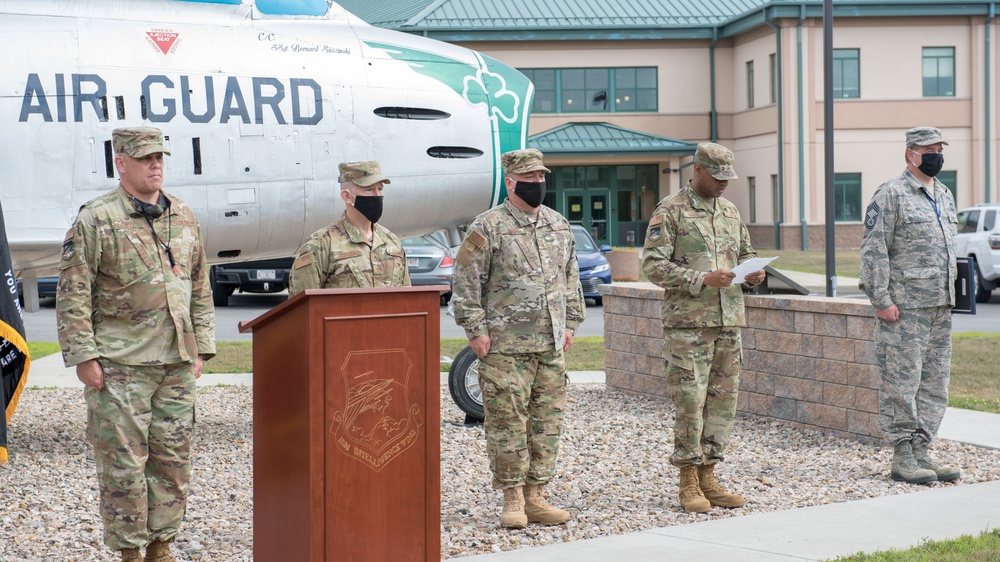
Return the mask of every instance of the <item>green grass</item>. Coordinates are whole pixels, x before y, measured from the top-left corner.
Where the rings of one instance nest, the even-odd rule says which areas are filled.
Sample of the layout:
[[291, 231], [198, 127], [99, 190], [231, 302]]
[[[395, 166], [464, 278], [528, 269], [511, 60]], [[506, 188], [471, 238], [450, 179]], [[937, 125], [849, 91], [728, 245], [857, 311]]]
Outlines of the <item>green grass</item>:
[[[758, 255], [765, 257], [779, 256], [777, 260], [770, 265], [775, 269], [796, 271], [819, 274], [826, 274], [826, 255], [824, 250], [797, 251], [793, 250], [757, 250]], [[860, 254], [858, 250], [840, 250], [835, 252], [836, 275], [840, 276], [858, 278], [860, 269]]]
[[996, 367], [1000, 362], [1000, 334], [969, 333], [953, 333], [952, 367], [949, 391], [949, 406], [995, 413], [1000, 413], [1000, 378], [996, 374]]
[[906, 550], [894, 549], [867, 554], [863, 553], [833, 559], [837, 562], [983, 562], [1000, 560], [1000, 529], [993, 529], [976, 536], [966, 535], [953, 539], [941, 541], [924, 541], [919, 545]]
[[[802, 251], [798, 250], [783, 250], [757, 249], [757, 255], [764, 257], [779, 257], [771, 265], [774, 269], [820, 274], [826, 274], [826, 262], [825, 251], [821, 250]], [[840, 276], [858, 278], [860, 269], [860, 254], [858, 250], [841, 250], [835, 252], [836, 275]], [[640, 281], [648, 281], [644, 273], [640, 270]]]
[[35, 342], [29, 341], [27, 343], [30, 356], [34, 361], [43, 357], [57, 353], [61, 351], [60, 345], [58, 343], [50, 342]]

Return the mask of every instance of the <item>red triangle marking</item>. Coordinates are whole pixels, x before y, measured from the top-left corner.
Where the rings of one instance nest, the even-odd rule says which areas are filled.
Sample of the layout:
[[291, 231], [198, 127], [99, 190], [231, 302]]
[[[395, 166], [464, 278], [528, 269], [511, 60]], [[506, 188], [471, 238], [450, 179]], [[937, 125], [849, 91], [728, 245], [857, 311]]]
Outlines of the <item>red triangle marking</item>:
[[146, 33], [150, 38], [162, 52], [163, 54], [167, 54], [170, 49], [173, 45], [179, 34], [175, 32], [161, 31], [151, 31]]

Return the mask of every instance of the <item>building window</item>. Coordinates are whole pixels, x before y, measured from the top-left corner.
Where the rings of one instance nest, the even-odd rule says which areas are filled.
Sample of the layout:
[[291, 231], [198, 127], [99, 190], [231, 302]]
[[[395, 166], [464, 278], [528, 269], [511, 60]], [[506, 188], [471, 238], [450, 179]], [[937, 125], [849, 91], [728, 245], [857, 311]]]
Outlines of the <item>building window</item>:
[[756, 223], [756, 192], [755, 177], [749, 176], [751, 177], [747, 177], [749, 201], [749, 221], [751, 224]]
[[772, 213], [773, 221], [777, 222], [783, 218], [782, 216], [780, 204], [778, 175], [772, 174], [770, 177], [771, 181]]
[[753, 61], [748, 61], [746, 64], [747, 95], [747, 107], [752, 109], [755, 105], [754, 100], [754, 74]]
[[859, 49], [833, 49], [833, 98], [860, 98], [860, 78]]
[[535, 95], [531, 111], [539, 113], [618, 112], [641, 111], [657, 111], [658, 92], [656, 67], [618, 68], [529, 69], [520, 69], [535, 85]]
[[936, 177], [940, 181], [950, 190], [957, 204], [957, 171], [940, 171]]
[[777, 78], [777, 61], [776, 54], [773, 53], [769, 55], [770, 90], [770, 103], [777, 103], [777, 91], [778, 87]]
[[839, 173], [834, 176], [835, 200], [835, 222], [860, 222], [862, 217], [861, 178], [861, 173]]
[[955, 96], [955, 82], [954, 78], [955, 68], [954, 47], [924, 47], [923, 52], [923, 96], [927, 97], [938, 96]]

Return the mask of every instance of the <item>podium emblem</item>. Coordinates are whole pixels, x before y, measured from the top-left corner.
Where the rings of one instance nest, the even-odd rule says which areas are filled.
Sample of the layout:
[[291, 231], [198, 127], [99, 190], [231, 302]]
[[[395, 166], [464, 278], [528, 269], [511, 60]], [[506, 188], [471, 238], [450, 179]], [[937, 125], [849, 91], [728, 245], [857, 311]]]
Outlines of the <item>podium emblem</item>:
[[408, 403], [408, 387], [412, 364], [404, 349], [350, 351], [340, 369], [342, 381], [346, 386], [346, 404], [336, 404], [330, 433], [334, 434], [337, 448], [347, 455], [368, 465], [377, 472], [410, 447], [417, 439], [422, 421], [419, 405]]

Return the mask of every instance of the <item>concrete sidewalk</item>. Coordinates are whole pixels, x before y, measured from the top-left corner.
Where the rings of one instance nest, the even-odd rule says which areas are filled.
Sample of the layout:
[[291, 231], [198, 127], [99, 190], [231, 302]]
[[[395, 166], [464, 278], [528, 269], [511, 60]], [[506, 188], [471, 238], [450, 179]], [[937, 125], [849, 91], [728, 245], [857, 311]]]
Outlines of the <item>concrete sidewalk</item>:
[[[654, 529], [636, 533], [463, 558], [462, 560], [576, 562], [581, 560], [592, 561], [637, 562], [671, 560], [784, 561], [823, 560], [858, 552], [915, 546], [925, 539], [937, 540], [981, 532], [1000, 525], [1000, 481], [976, 484], [948, 486], [917, 492], [842, 503], [750, 515]], [[938, 437], [993, 449], [1000, 449], [1000, 415], [948, 408]], [[32, 362], [27, 387], [82, 387], [73, 370], [64, 368], [59, 353]], [[252, 374], [205, 374], [198, 381], [199, 386], [252, 384]], [[570, 372], [572, 383], [605, 383], [602, 371]], [[447, 373], [441, 373], [441, 384], [447, 384]]]

